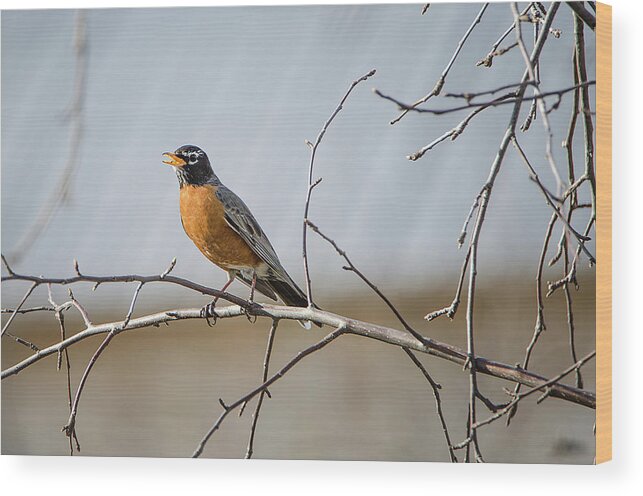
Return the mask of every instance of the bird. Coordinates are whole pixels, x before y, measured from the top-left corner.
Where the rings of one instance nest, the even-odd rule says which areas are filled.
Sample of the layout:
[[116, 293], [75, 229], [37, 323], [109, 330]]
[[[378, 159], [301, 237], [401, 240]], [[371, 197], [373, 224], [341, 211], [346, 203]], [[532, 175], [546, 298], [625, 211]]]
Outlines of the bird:
[[[280, 298], [286, 306], [308, 307], [308, 298], [288, 274], [267, 236], [246, 204], [235, 193], [225, 186], [214, 172], [207, 154], [196, 145], [183, 145], [173, 152], [163, 152], [163, 162], [173, 167], [178, 179], [180, 194], [180, 216], [184, 231], [200, 251], [208, 260], [227, 272], [228, 280], [220, 291], [224, 291], [237, 279], [250, 287], [250, 301], [254, 302], [254, 290], [275, 301]], [[203, 316], [212, 316], [218, 297], [202, 309]], [[308, 321], [300, 321], [307, 330], [311, 327]]]

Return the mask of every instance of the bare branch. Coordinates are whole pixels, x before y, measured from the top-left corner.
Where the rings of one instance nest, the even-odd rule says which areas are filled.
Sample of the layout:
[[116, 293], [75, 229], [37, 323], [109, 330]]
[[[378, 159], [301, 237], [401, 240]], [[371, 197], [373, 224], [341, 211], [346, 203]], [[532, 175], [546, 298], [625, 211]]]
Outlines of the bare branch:
[[95, 285], [109, 283], [146, 283], [160, 282], [174, 284], [194, 291], [204, 295], [218, 297], [231, 303], [243, 306], [249, 306], [247, 301], [234, 295], [212, 288], [205, 286], [186, 279], [168, 275], [156, 275], [146, 276], [134, 274], [101, 276], [83, 274], [79, 276], [56, 278], [27, 275], [18, 274], [14, 272], [7, 276], [2, 276], [1, 282], [16, 281], [28, 281], [38, 285], [42, 284], [65, 285], [69, 285], [82, 282], [94, 283]]
[[[252, 419], [250, 434], [245, 458], [249, 460], [252, 456], [254, 451], [254, 441], [257, 424], [264, 397], [268, 390], [267, 389], [263, 389], [260, 394]], [[279, 321], [277, 320], [273, 320], [269, 333], [268, 342], [264, 359], [263, 368], [262, 383], [266, 382], [268, 378], [269, 364], [277, 328]]]
[[230, 405], [227, 405], [221, 402], [224, 410], [219, 417], [205, 435], [198, 445], [192, 456], [196, 458], [201, 455], [205, 446], [211, 437], [219, 428], [222, 423], [230, 412], [250, 400], [258, 394], [264, 391], [271, 385], [282, 377], [301, 360], [312, 353], [320, 350], [340, 336], [344, 333], [343, 327], [339, 327], [322, 339], [313, 345], [301, 351], [276, 373], [257, 387]]
[[[29, 297], [36, 287], [38, 287], [39, 283], [34, 282], [27, 291], [3, 327], [0, 336], [4, 336], [5, 333], [13, 321], [23, 305]], [[10, 272], [11, 275], [8, 277], [13, 277], [14, 273]]]
[[[528, 115], [520, 129], [522, 132], [526, 132], [530, 128], [531, 124], [536, 117], [537, 107], [537, 100], [532, 100], [530, 108]], [[540, 64], [536, 63], [534, 67], [535, 84], [540, 85]], [[539, 26], [538, 22], [533, 22], [533, 40], [535, 44], [537, 42], [539, 30]], [[540, 13], [535, 3], [531, 3], [531, 11], [535, 14], [540, 18]], [[516, 46], [520, 45], [519, 41], [516, 41]]]
[[[479, 96], [493, 95], [501, 91], [514, 88], [514, 90], [511, 94], [512, 96], [515, 94], [515, 88], [519, 87], [523, 82], [518, 82], [516, 83], [512, 83], [506, 84], [487, 90], [475, 92], [447, 93], [443, 96], [451, 98], [463, 99], [469, 102], [476, 98], [481, 97]], [[530, 85], [535, 84], [531, 81], [529, 81], [525, 84]]]
[[178, 258], [174, 257], [171, 262], [167, 269], [160, 275], [160, 278], [163, 279], [168, 275], [171, 273], [175, 266]]
[[84, 323], [85, 323], [86, 327], [90, 327], [93, 325], [86, 310], [74, 296], [71, 287], [67, 290], [71, 300], [71, 304], [77, 309], [83, 319]]
[[[547, 92], [541, 92], [540, 95], [536, 95], [529, 97], [523, 97], [519, 99], [512, 94], [512, 98], [504, 99], [499, 99], [481, 102], [475, 102], [471, 101], [464, 105], [440, 109], [414, 107], [410, 104], [405, 103], [391, 96], [383, 94], [377, 89], [373, 90], [377, 95], [396, 104], [401, 110], [407, 110], [419, 113], [426, 113], [434, 115], [441, 115], [481, 107], [495, 107], [504, 105], [515, 104], [519, 102], [524, 102], [541, 99], [546, 99], [547, 97], [554, 96], [560, 98], [567, 93], [574, 91], [579, 87], [591, 86], [597, 84], [594, 80], [588, 81], [569, 87]], [[526, 82], [525, 85], [532, 84]]]
[[330, 244], [331, 244], [338, 254], [347, 262], [348, 266], [343, 268], [353, 272], [364, 282], [378, 295], [394, 314], [399, 321], [408, 332], [420, 342], [424, 342], [424, 336], [423, 336], [411, 327], [398, 310], [386, 296], [353, 264], [345, 252], [337, 245], [335, 241], [320, 231], [318, 227], [309, 220], [308, 219], [307, 225], [322, 238]]
[[468, 265], [471, 253], [471, 249], [470, 246], [467, 250], [462, 266], [459, 279], [454, 298], [450, 306], [438, 310], [425, 315], [424, 319], [430, 322], [431, 321], [440, 316], [445, 315], [450, 319], [454, 318], [461, 300], [461, 294]]
[[[527, 391], [517, 395], [514, 398], [508, 405], [486, 419], [475, 424], [475, 429], [491, 423], [509, 413], [515, 406], [518, 402], [534, 393], [550, 387], [556, 384], [562, 379], [572, 372], [580, 369], [588, 361], [595, 357], [597, 351], [593, 351], [582, 359], [553, 378], [538, 386], [532, 388]], [[474, 440], [470, 437], [462, 442], [454, 445], [454, 449], [462, 449]]]
[[[131, 319], [136, 303], [139, 294], [142, 288], [145, 283], [143, 282], [139, 282], [132, 298], [128, 312], [123, 322], [123, 327], [126, 327]], [[165, 278], [164, 272], [160, 277]]]
[[[572, 283], [576, 286], [578, 286], [576, 278], [576, 266], [581, 250], [579, 245], [571, 262], [569, 271], [565, 277], [557, 281], [548, 283], [548, 292], [546, 296], [548, 297], [553, 294], [556, 290], [565, 285]], [[585, 232], [586, 236], [591, 230], [595, 221], [595, 217], [591, 217], [586, 227]]]
[[[375, 292], [394, 314], [403, 327], [416, 338], [422, 342], [424, 341], [423, 337], [412, 328], [403, 317], [401, 313], [385, 295], [352, 263], [345, 251], [340, 248], [335, 241], [320, 231], [320, 229], [310, 221], [306, 222], [310, 228], [330, 244], [336, 251], [348, 264], [344, 269], [352, 271]], [[426, 369], [411, 350], [402, 346], [403, 350], [412, 361], [420, 370], [431, 386], [436, 402], [437, 413], [440, 420], [447, 444], [451, 461], [458, 463], [452, 447], [446, 422], [442, 410], [442, 405], [439, 390], [442, 387], [434, 381]]]
[[16, 341], [17, 343], [22, 345], [32, 350], [33, 351], [39, 351], [39, 347], [37, 346], [33, 343], [27, 340], [13, 334], [7, 331], [6, 330], [4, 335]]
[[[516, 137], [512, 136], [512, 141], [520, 156], [530, 172], [530, 177], [538, 186], [545, 197], [546, 202], [552, 209], [560, 221], [564, 224], [566, 229], [576, 238], [580, 248], [583, 250], [588, 257], [591, 263], [595, 263], [595, 258], [585, 245], [585, 243], [589, 238], [585, 235], [578, 233], [569, 223], [566, 217], [554, 203], [556, 201], [551, 194], [547, 190], [540, 180], [538, 175], [526, 156], [526, 155], [522, 148], [517, 141]], [[558, 200], [557, 203], [561, 204], [563, 200]]]
[[[505, 53], [512, 48], [507, 48], [499, 50], [500, 45], [509, 34], [513, 31], [515, 27], [515, 23], [512, 23], [509, 27], [492, 46], [490, 51], [486, 57], [477, 62], [477, 66], [491, 67], [495, 56], [501, 55]], [[530, 9], [532, 4], [530, 3], [521, 13], [522, 16], [528, 13]], [[516, 42], [512, 47], [517, 46]]]
[[[414, 108], [428, 101], [431, 97], [439, 95], [446, 81], [447, 76], [468, 38], [475, 27], [481, 20], [484, 13], [489, 5], [490, 4], [485, 2], [479, 12], [459, 42], [451, 58], [442, 72], [430, 93], [429, 93], [410, 106]], [[400, 121], [411, 109], [404, 109], [401, 114], [390, 122], [392, 125]], [[376, 94], [381, 95], [378, 91]], [[421, 13], [424, 14], [425, 10]]]
[[[476, 400], [478, 396], [477, 375], [478, 362], [475, 355], [474, 340], [474, 316], [473, 312], [476, 280], [477, 274], [477, 252], [479, 236], [484, 220], [493, 186], [498, 174], [511, 139], [515, 136], [517, 122], [528, 81], [534, 80], [533, 73], [526, 69], [523, 75], [520, 86], [516, 91], [515, 103], [508, 126], [495, 158], [488, 178], [483, 188], [475, 226], [472, 235], [470, 243], [469, 283], [467, 303], [467, 359], [465, 364], [469, 365], [470, 378], [468, 430], [468, 436], [472, 441], [476, 461], [482, 461], [476, 430]], [[558, 9], [559, 4], [553, 4], [550, 9], [545, 19], [543, 29], [529, 59], [531, 66], [538, 61], [543, 47], [549, 33], [549, 28]], [[519, 30], [519, 20], [516, 18], [516, 29]]]
[[[345, 333], [361, 336], [428, 354], [454, 363], [462, 367], [467, 361], [467, 352], [457, 347], [424, 336], [424, 344], [420, 342], [406, 331], [378, 325], [353, 319], [317, 309], [291, 307], [256, 303], [244, 307], [233, 305], [215, 308], [217, 319], [231, 318], [249, 315], [281, 320], [306, 320], [335, 328], [343, 327]], [[2, 371], [2, 380], [17, 374], [37, 362], [92, 336], [109, 333], [113, 330], [115, 334], [136, 329], [150, 327], [179, 320], [192, 319], [203, 319], [200, 307], [190, 309], [170, 310], [131, 319], [127, 327], [122, 327], [122, 321], [113, 322], [102, 324], [83, 330], [64, 340], [41, 350]], [[530, 386], [535, 386], [546, 380], [543, 376], [503, 363], [477, 356], [476, 365], [478, 372], [512, 382], [518, 382]], [[552, 396], [595, 409], [595, 393], [562, 385], [552, 389]]]
[[[569, 341], [571, 358], [573, 363], [578, 362], [575, 343], [575, 328], [572, 296], [568, 285], [564, 285], [564, 292], [565, 296]], [[569, 269], [569, 260], [567, 243], [564, 244], [564, 270], [566, 274]], [[575, 372], [576, 378], [576, 387], [583, 388], [583, 380], [580, 368], [577, 368]]]
[[[520, 18], [516, 3], [511, 3], [511, 8], [514, 15], [516, 26], [516, 38], [530, 78], [534, 83], [533, 87], [535, 96], [542, 96], [539, 86], [539, 77], [537, 69], [539, 65], [537, 61], [532, 62], [528, 53], [522, 37]], [[544, 128], [547, 136], [546, 145], [546, 156], [558, 187], [558, 194], [562, 194], [563, 190], [563, 183], [554, 159], [552, 151], [552, 147], [553, 133], [549, 121], [548, 115], [543, 98], [540, 98], [535, 101], [540, 112]], [[558, 98], [562, 98], [560, 94]]]
[[[541, 334], [546, 328], [544, 316], [544, 307], [542, 291], [542, 276], [544, 265], [546, 255], [554, 226], [557, 219], [557, 215], [553, 213], [547, 227], [538, 263], [536, 281], [536, 292], [537, 310], [536, 321], [532, 338], [526, 349], [524, 358], [522, 363], [521, 368], [526, 370], [528, 368], [530, 359], [534, 348], [539, 339]], [[507, 424], [509, 424], [516, 413], [518, 408], [516, 403], [511, 409], [507, 418]], [[517, 383], [513, 393], [514, 397], [520, 392], [521, 384]]]
[[441, 388], [440, 384], [436, 383], [423, 365], [412, 351], [407, 348], [402, 348], [403, 350], [412, 361], [420, 370], [429, 383], [432, 389], [436, 404], [436, 411], [441, 424], [450, 458], [451, 462], [457, 463], [458, 461], [453, 448], [445, 418], [442, 409], [442, 403], [439, 391]]
[[79, 384], [73, 402], [69, 418], [67, 424], [61, 429], [67, 436], [76, 438], [76, 433], [75, 426], [79, 401], [90, 372], [101, 354], [105, 349], [116, 334], [117, 327], [113, 326], [103, 341], [94, 353], [86, 367]]
[[[585, 159], [585, 175], [589, 180], [591, 188], [592, 212], [592, 219], [596, 219], [596, 185], [594, 163], [593, 125], [591, 111], [591, 105], [588, 88], [584, 85], [581, 89], [581, 98], [584, 129]], [[584, 30], [583, 25], [577, 17], [575, 17], [575, 46], [578, 71], [578, 78], [581, 83], [587, 81], [587, 74], [585, 53]]]
[[[562, 145], [566, 152], [568, 165], [568, 179], [570, 185], [576, 183], [573, 152], [573, 142], [580, 104], [580, 88], [579, 88], [573, 92], [573, 98], [571, 115], [567, 133]], [[579, 82], [578, 65], [576, 50], [574, 47], [572, 58], [572, 69], [573, 81], [576, 86]], [[577, 196], [576, 192], [573, 192], [570, 204], [572, 208], [577, 202]]]
[[2, 314], [6, 314], [16, 312], [19, 314], [23, 314], [39, 312], [54, 312], [55, 308], [48, 306], [38, 306], [34, 307], [17, 309], [3, 308], [0, 311]]
[[[72, 408], [72, 403], [71, 370], [71, 366], [69, 356], [69, 351], [66, 347], [63, 351], [59, 351], [57, 355], [57, 370], [60, 370], [62, 365], [63, 355], [64, 355], [66, 366], [66, 377], [67, 391], [68, 407], [71, 416]], [[48, 301], [55, 309], [55, 315], [59, 325], [61, 342], [66, 341], [66, 331], [63, 311], [63, 307], [56, 304], [53, 299], [51, 284], [47, 284], [48, 294]], [[68, 436], [70, 455], [74, 456], [74, 442], [77, 451], [80, 451], [80, 444], [77, 437], [75, 429], [72, 432], [72, 436]], [[76, 269], [77, 274], [81, 272]]]
[[596, 17], [589, 12], [583, 5], [583, 2], [573, 1], [575, 2], [566, 2], [569, 8], [574, 11], [575, 17], [579, 18], [584, 23], [593, 31], [595, 31], [596, 25]]
[[476, 115], [488, 108], [493, 106], [495, 103], [503, 100], [512, 97], [514, 93], [508, 93], [494, 100], [493, 103], [487, 106], [482, 106], [475, 109], [462, 121], [458, 125], [418, 151], [411, 155], [407, 156], [408, 160], [415, 161], [422, 157], [427, 152], [432, 149], [438, 144], [448, 139], [455, 140], [462, 134], [469, 123]]
[[304, 269], [306, 280], [306, 291], [309, 308], [313, 306], [311, 282], [307, 252], [307, 222], [309, 214], [311, 196], [313, 188], [322, 180], [313, 181], [314, 164], [317, 150], [323, 139], [328, 128], [337, 115], [342, 109], [344, 104], [355, 87], [375, 74], [376, 70], [374, 69], [368, 73], [354, 81], [353, 81], [335, 109], [322, 127], [314, 143], [311, 147], [311, 152], [309, 164], [308, 185], [304, 211], [302, 239], [302, 253], [304, 264]]
[[7, 261], [4, 255], [4, 254], [1, 255], [1, 258], [2, 262], [5, 267], [7, 271], [10, 275], [13, 275], [14, 273]]

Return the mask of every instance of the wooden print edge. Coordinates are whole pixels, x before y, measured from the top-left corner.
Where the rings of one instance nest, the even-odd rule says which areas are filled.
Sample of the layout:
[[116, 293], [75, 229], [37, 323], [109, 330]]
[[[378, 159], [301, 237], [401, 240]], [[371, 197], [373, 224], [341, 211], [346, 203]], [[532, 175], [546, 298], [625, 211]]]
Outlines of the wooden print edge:
[[597, 352], [596, 375], [597, 406], [596, 411], [596, 464], [611, 460], [612, 456], [612, 274], [612, 73], [612, 6], [597, 2], [596, 43], [597, 78], [596, 101], [597, 114], [596, 118], [597, 152], [596, 170], [597, 192], [597, 254], [596, 289], [596, 348]]

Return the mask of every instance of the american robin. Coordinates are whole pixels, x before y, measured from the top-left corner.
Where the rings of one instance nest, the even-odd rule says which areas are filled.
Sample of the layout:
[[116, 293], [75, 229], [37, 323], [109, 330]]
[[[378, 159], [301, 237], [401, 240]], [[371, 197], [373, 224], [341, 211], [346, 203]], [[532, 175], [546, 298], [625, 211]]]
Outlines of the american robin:
[[[233, 192], [224, 185], [214, 173], [206, 153], [197, 146], [185, 145], [172, 152], [163, 153], [163, 162], [174, 167], [180, 187], [180, 212], [183, 228], [188, 236], [205, 257], [228, 273], [228, 280], [223, 287], [222, 292], [237, 278], [251, 288], [250, 300], [253, 300], [255, 290], [276, 301], [278, 296], [288, 306], [306, 307], [308, 302], [306, 296], [284, 269], [271, 243], [245, 203]], [[216, 299], [204, 308], [204, 315], [211, 315]], [[310, 322], [301, 322], [306, 328], [310, 328]]]

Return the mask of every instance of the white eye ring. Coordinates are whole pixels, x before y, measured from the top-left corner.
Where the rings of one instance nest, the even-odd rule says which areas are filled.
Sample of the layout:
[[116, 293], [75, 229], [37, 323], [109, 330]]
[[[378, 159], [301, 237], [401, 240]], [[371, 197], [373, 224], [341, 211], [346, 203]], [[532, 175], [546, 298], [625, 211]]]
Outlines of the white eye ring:
[[198, 153], [194, 152], [193, 152], [189, 154], [189, 163], [192, 164], [196, 163], [198, 159]]

